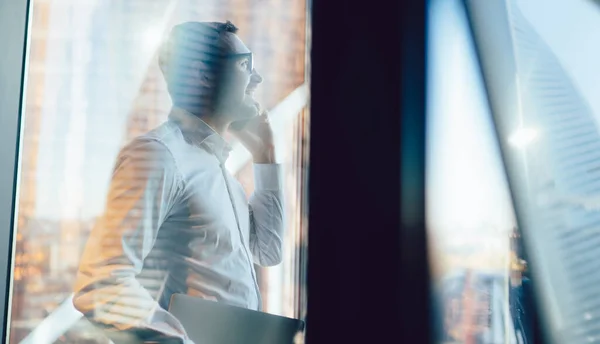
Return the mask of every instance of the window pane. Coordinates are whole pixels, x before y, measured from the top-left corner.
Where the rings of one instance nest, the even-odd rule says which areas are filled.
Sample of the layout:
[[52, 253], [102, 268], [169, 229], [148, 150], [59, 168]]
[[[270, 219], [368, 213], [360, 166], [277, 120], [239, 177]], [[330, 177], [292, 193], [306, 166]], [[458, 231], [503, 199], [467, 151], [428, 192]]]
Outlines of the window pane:
[[[81, 258], [91, 233], [101, 231], [106, 224], [107, 210], [110, 206], [109, 188], [123, 148], [143, 135], [168, 121], [172, 103], [166, 83], [158, 63], [159, 49], [174, 25], [189, 21], [231, 21], [239, 28], [238, 35], [253, 54], [254, 65], [264, 80], [253, 96], [270, 114], [278, 160], [282, 163], [285, 219], [281, 263], [274, 267], [256, 268], [256, 281], [261, 291], [263, 311], [293, 318], [305, 318], [304, 273], [306, 225], [305, 219], [307, 152], [308, 90], [306, 77], [308, 34], [306, 1], [249, 0], [245, 1], [222, 0], [84, 1], [34, 0], [31, 24], [20, 182], [10, 327], [10, 343], [18, 343], [29, 336], [35, 343], [76, 342], [104, 343], [108, 339], [73, 308], [72, 295]], [[233, 148], [225, 165], [249, 196], [255, 189], [251, 155], [233, 135], [225, 131], [223, 135]], [[157, 295], [161, 293], [160, 284], [143, 280], [144, 286], [155, 285]], [[168, 213], [163, 218], [176, 218], [176, 214]], [[123, 240], [115, 240], [114, 245], [121, 245]], [[238, 186], [233, 178], [234, 193]]]

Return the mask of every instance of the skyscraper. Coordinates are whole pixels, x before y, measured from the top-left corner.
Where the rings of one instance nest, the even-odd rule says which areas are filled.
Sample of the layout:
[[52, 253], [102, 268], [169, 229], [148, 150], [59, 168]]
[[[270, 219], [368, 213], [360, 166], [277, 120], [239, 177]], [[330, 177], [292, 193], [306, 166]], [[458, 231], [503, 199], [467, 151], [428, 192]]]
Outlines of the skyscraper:
[[526, 233], [534, 250], [540, 253], [532, 264], [549, 279], [533, 281], [551, 292], [545, 310], [551, 315], [562, 337], [557, 341], [567, 343], [600, 342], [600, 288], [600, 214], [597, 200], [600, 193], [600, 138], [597, 119], [556, 56], [519, 10], [516, 1], [508, 1], [518, 76], [518, 90], [522, 104], [520, 112], [523, 126], [539, 133], [537, 141], [526, 147], [523, 169], [528, 185], [530, 222]]

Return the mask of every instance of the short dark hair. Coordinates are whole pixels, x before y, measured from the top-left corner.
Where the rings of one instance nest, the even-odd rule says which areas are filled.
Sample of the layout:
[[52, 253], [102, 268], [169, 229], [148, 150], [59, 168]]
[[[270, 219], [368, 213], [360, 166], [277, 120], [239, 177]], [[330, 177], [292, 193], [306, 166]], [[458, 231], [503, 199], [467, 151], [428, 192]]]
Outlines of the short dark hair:
[[183, 55], [191, 58], [195, 57], [202, 58], [201, 54], [206, 53], [213, 53], [223, 49], [222, 41], [223, 43], [222, 33], [238, 33], [238, 28], [232, 23], [228, 21], [224, 23], [218, 22], [186, 22], [173, 27], [167, 40], [162, 44], [159, 54], [159, 65], [164, 73], [171, 63]]
[[185, 77], [189, 72], [192, 62], [200, 60], [210, 69], [204, 72], [219, 77], [223, 61], [223, 57], [230, 53], [224, 39], [223, 33], [237, 33], [238, 29], [231, 21], [225, 22], [186, 22], [173, 27], [168, 37], [162, 45], [160, 49], [158, 58], [160, 68], [167, 83], [173, 101], [177, 102], [177, 89], [186, 87]]

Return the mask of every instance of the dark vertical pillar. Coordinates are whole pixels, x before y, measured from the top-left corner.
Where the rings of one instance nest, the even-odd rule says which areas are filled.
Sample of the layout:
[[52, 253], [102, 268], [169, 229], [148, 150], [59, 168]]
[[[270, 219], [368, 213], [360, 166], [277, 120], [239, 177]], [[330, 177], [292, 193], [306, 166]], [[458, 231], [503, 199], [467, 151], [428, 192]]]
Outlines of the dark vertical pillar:
[[328, 1], [313, 1], [310, 152], [307, 343], [429, 343], [429, 299], [423, 211], [424, 152], [425, 2], [413, 1], [409, 5], [398, 1]]

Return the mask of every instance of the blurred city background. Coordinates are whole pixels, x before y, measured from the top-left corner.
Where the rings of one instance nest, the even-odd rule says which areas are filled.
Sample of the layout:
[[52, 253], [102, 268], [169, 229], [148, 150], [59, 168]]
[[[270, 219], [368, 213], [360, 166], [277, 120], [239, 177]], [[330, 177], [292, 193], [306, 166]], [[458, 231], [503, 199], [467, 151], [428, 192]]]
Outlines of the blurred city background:
[[[266, 311], [292, 317], [304, 317], [306, 297], [301, 291], [304, 280], [301, 238], [306, 235], [302, 215], [307, 133], [306, 88], [308, 25], [306, 0], [126, 0], [99, 1], [95, 0], [34, 0], [32, 5], [20, 182], [10, 329], [10, 343], [19, 343], [55, 311], [68, 308], [79, 258], [90, 231], [103, 210], [109, 180], [118, 150], [133, 138], [154, 128], [166, 119], [171, 105], [157, 61], [157, 48], [173, 25], [186, 21], [231, 21], [240, 28], [239, 35], [254, 52], [256, 67], [265, 80], [255, 95], [266, 109], [279, 109], [272, 114], [280, 149], [279, 153], [284, 163], [288, 223], [284, 263], [277, 267], [258, 271]], [[54, 339], [46, 332], [44, 342], [98, 343], [107, 341], [82, 319]], [[227, 166], [240, 180], [249, 194], [253, 189], [251, 161], [243, 154], [234, 151]], [[68, 319], [54, 319], [54, 326]], [[71, 319], [75, 310], [70, 308]]]

